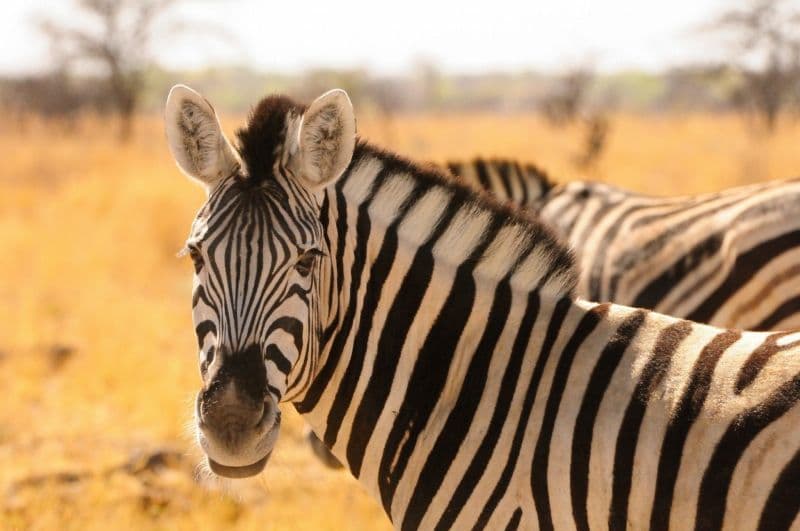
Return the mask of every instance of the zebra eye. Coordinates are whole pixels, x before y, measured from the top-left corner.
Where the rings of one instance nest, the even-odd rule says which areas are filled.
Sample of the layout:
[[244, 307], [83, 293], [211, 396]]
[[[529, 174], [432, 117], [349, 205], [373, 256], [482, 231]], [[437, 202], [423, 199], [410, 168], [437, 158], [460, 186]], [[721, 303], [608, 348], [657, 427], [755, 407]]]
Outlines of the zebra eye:
[[198, 249], [194, 247], [190, 247], [188, 250], [188, 253], [193, 262], [196, 272], [202, 268], [203, 262], [202, 256]]
[[319, 250], [311, 249], [304, 252], [299, 258], [295, 265], [295, 268], [300, 275], [305, 277], [310, 273], [316, 259], [316, 258], [322, 254]]

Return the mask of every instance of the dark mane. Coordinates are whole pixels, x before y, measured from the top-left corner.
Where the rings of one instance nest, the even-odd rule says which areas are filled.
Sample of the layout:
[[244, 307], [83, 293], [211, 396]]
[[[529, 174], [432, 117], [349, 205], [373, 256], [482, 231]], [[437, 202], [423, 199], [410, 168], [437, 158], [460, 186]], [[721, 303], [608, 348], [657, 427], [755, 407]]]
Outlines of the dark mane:
[[537, 180], [543, 186], [543, 196], [548, 194], [557, 184], [555, 180], [553, 180], [547, 172], [537, 165], [529, 162], [522, 165], [523, 170], [528, 176]]
[[489, 166], [495, 168], [501, 173], [509, 173], [514, 167], [526, 179], [538, 183], [542, 191], [541, 195], [539, 199], [543, 199], [558, 184], [544, 170], [535, 164], [528, 162], [523, 163], [511, 158], [500, 158], [496, 157], [484, 158], [479, 156], [472, 159], [467, 162], [459, 160], [449, 160], [445, 164], [449, 171], [461, 179], [464, 175], [458, 175], [463, 167], [471, 166], [476, 168]]
[[[517, 165], [522, 173], [527, 177], [539, 183], [542, 187], [544, 196], [556, 185], [554, 180], [549, 176], [547, 172], [535, 164], [530, 162], [518, 163], [513, 159], [497, 158], [493, 157], [486, 160], [488, 164], [493, 165], [499, 168], [508, 167]], [[480, 157], [473, 160], [476, 163], [481, 161]]]
[[284, 143], [287, 123], [286, 119], [287, 115], [301, 116], [307, 107], [285, 96], [279, 95], [271, 95], [262, 99], [250, 113], [246, 127], [237, 130], [238, 148], [239, 152], [249, 176], [254, 184], [260, 184], [272, 178], [273, 169], [276, 159], [280, 156], [279, 149]]

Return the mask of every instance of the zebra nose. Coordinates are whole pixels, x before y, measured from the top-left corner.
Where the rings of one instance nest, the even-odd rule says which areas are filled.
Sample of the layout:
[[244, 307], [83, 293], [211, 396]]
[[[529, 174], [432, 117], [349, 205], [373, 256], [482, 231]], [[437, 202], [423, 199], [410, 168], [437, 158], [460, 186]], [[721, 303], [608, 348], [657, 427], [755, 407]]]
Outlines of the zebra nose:
[[198, 425], [204, 435], [213, 442], [214, 446], [234, 454], [238, 453], [252, 446], [253, 442], [261, 438], [274, 417], [271, 404], [267, 402], [258, 402], [225, 396], [218, 396], [211, 399], [203, 399], [201, 394], [198, 406]]
[[200, 420], [203, 427], [216, 431], [240, 431], [251, 430], [257, 427], [265, 416], [267, 404], [263, 403], [259, 404], [242, 402], [219, 404], [213, 403], [209, 404], [205, 401], [201, 401], [200, 408]]

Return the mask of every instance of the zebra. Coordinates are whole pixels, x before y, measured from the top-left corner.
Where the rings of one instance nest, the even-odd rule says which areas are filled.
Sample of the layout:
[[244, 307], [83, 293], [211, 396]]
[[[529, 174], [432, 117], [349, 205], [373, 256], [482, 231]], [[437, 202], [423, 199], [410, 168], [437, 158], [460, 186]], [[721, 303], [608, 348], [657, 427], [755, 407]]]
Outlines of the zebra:
[[[800, 327], [800, 241], [800, 180], [777, 181], [734, 188], [713, 194], [667, 198], [648, 197], [602, 183], [581, 181], [558, 184], [537, 166], [508, 159], [476, 159], [446, 162], [445, 167], [454, 175], [472, 185], [496, 195], [500, 200], [533, 210], [575, 249], [580, 266], [577, 293], [588, 300], [604, 301], [656, 310], [661, 313], [727, 328], [762, 330], [794, 329]], [[339, 468], [325, 446], [317, 441], [312, 431], [306, 435], [313, 452], [328, 468]]]
[[396, 528], [584, 529], [603, 528], [787, 529], [800, 523], [800, 334], [726, 330], [616, 304], [587, 302], [575, 296], [577, 275], [573, 253], [535, 215], [509, 208], [447, 176], [356, 138], [354, 110], [345, 91], [331, 90], [305, 106], [279, 95], [266, 97], [253, 109], [246, 126], [238, 131], [236, 147], [228, 141], [209, 102], [187, 87], [175, 86], [168, 96], [165, 116], [168, 145], [181, 170], [206, 188], [207, 198], [193, 222], [185, 247], [194, 264], [193, 311], [202, 384], [195, 403], [198, 442], [212, 472], [225, 477], [249, 477], [263, 470], [278, 440], [281, 405], [291, 403], [382, 507]]
[[592, 300], [609, 300], [728, 328], [763, 330], [780, 330], [800, 327], [800, 229], [800, 179], [760, 183], [737, 187], [714, 193], [687, 197], [657, 198], [631, 193], [606, 184], [582, 182], [566, 184], [545, 201], [539, 212], [578, 250], [582, 274], [577, 290]]
[[800, 180], [782, 180], [737, 187], [715, 193], [680, 197], [654, 197], [638, 194], [605, 183], [582, 181], [556, 184], [538, 167], [509, 160], [477, 158], [467, 162], [452, 161], [446, 164], [450, 171], [469, 182], [521, 207], [532, 209], [575, 249], [580, 264], [577, 291], [584, 298], [651, 309], [674, 316], [727, 328], [762, 330], [792, 329], [800, 327], [800, 231]]

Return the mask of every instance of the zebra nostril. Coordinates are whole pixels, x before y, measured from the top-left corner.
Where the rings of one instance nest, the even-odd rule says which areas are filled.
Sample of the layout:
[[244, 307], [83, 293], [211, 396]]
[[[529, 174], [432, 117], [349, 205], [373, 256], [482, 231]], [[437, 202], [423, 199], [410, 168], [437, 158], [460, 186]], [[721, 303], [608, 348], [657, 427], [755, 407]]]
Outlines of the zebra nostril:
[[198, 426], [205, 432], [220, 437], [245, 437], [254, 432], [260, 432], [274, 423], [275, 417], [271, 406], [266, 403], [262, 405], [257, 405], [250, 403], [221, 403], [215, 399], [205, 400], [201, 398], [197, 402], [196, 415]]

